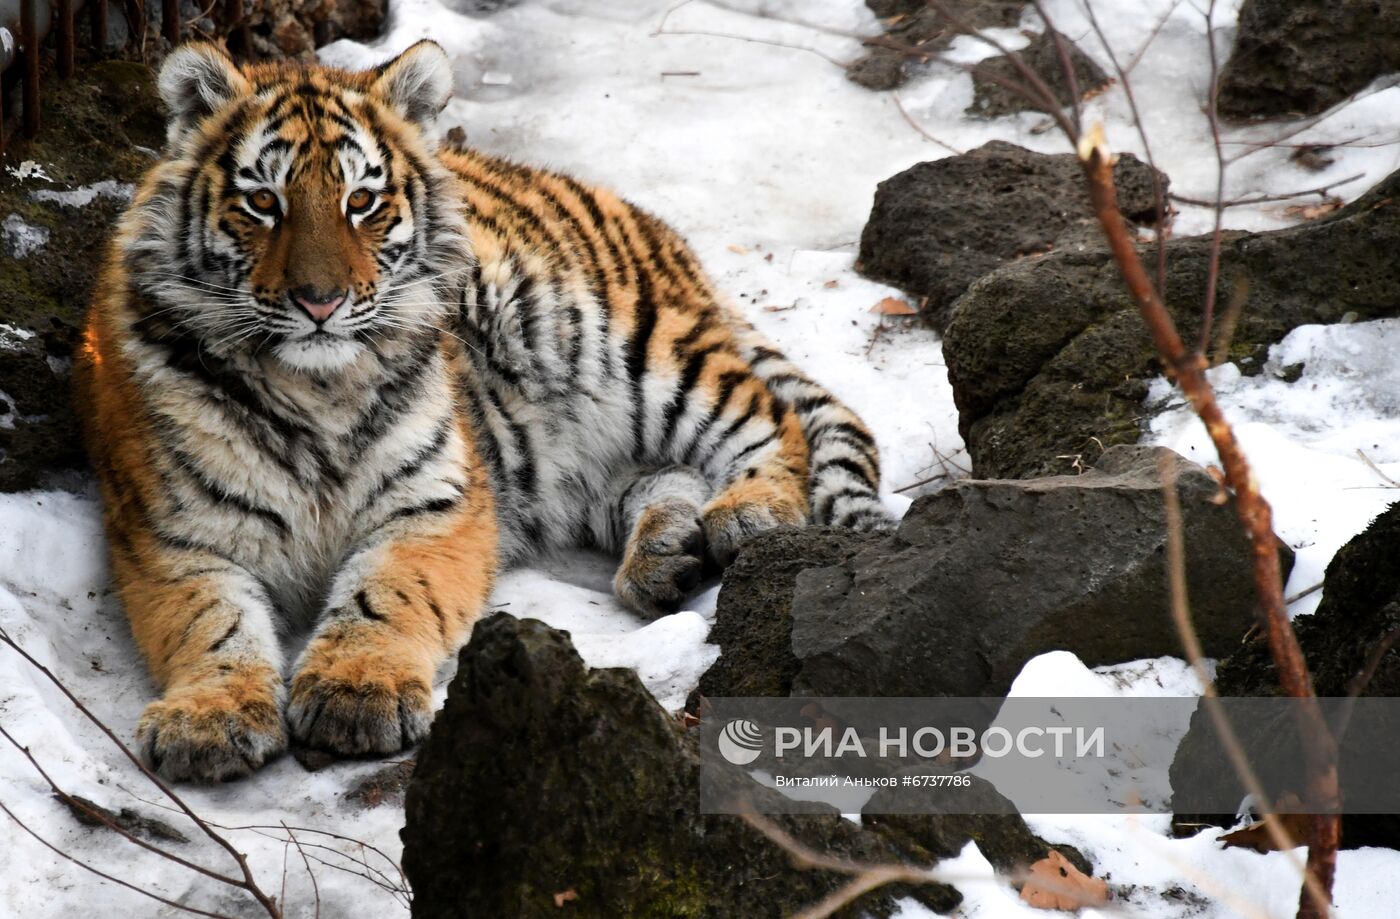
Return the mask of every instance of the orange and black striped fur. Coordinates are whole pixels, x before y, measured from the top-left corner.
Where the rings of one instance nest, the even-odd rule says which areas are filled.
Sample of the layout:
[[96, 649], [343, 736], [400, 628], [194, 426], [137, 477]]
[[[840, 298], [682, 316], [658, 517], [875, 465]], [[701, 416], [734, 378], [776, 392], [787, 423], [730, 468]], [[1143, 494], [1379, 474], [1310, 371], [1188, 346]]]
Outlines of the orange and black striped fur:
[[[434, 670], [465, 640], [501, 566], [556, 546], [591, 544], [622, 556], [614, 584], [622, 601], [646, 615], [673, 608], [696, 583], [707, 560], [723, 566], [750, 533], [809, 520], [871, 529], [889, 525], [878, 501], [878, 456], [865, 426], [724, 306], [683, 242], [661, 222], [605, 191], [477, 153], [439, 151], [434, 122], [451, 94], [451, 68], [440, 48], [426, 42], [366, 74], [282, 64], [238, 68], [211, 45], [183, 45], [168, 58], [159, 83], [172, 115], [166, 154], [145, 180], [114, 241], [91, 312], [77, 379], [89, 446], [102, 485], [114, 572], [135, 636], [163, 693], [139, 722], [144, 753], [168, 778], [218, 780], [246, 773], [285, 747], [288, 738], [343, 754], [392, 752], [423, 737], [430, 718]], [[284, 686], [283, 636], [309, 626], [311, 633]]]

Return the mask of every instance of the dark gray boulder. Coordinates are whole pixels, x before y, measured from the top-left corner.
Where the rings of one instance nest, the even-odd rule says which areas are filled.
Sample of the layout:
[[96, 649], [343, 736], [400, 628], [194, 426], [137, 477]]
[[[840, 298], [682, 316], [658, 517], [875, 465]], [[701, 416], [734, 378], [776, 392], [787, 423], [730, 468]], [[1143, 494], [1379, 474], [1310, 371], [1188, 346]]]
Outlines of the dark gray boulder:
[[[911, 72], [931, 56], [946, 49], [960, 32], [948, 24], [942, 15], [924, 0], [867, 0], [866, 5], [885, 23], [884, 42], [869, 41], [865, 55], [847, 67], [847, 78], [871, 90], [893, 90], [907, 82]], [[1019, 22], [1025, 0], [961, 0], [952, 7], [960, 18], [973, 29], [1013, 27]], [[919, 49], [912, 54], [905, 49]]]
[[[846, 560], [801, 571], [793, 580], [792, 600], [767, 606], [754, 600], [774, 587], [758, 570], [740, 567], [727, 579], [718, 605], [715, 635], [723, 661], [738, 637], [761, 629], [780, 630], [773, 620], [787, 618], [791, 644], [764, 643], [776, 692], [820, 696], [1003, 696], [1028, 659], [1051, 650], [1070, 650], [1090, 666], [1182, 653], [1168, 610], [1164, 518], [1157, 458], [1165, 453], [1176, 466], [1184, 516], [1188, 578], [1193, 615], [1207, 654], [1222, 656], [1234, 650], [1255, 621], [1249, 547], [1230, 505], [1215, 503], [1219, 488], [1205, 470], [1160, 448], [1117, 447], [1104, 454], [1096, 468], [1084, 474], [1025, 481], [964, 481], [915, 502], [895, 534], [860, 545]], [[755, 686], [729, 677], [737, 668], [716, 668], [703, 681], [709, 695], [739, 695]], [[765, 558], [767, 541], [786, 543], [791, 537], [769, 533], [755, 537], [742, 552]], [[755, 645], [740, 645], [748, 674], [764, 665]], [[1291, 551], [1280, 545], [1285, 572], [1291, 567]]]
[[1218, 110], [1227, 117], [1240, 119], [1321, 113], [1380, 77], [1400, 71], [1400, 4], [1375, 0], [1245, 0], [1240, 12], [1234, 47], [1221, 75]]
[[[1044, 155], [1002, 141], [994, 141], [964, 155], [918, 164], [878, 184], [870, 217], [860, 239], [858, 268], [866, 276], [904, 289], [921, 302], [923, 314], [940, 332], [947, 321], [949, 308], [978, 279], [1018, 258], [1098, 242], [1098, 229], [1088, 205], [1080, 166], [1073, 155]], [[1151, 169], [1130, 155], [1121, 158], [1115, 177], [1122, 214], [1132, 222], [1155, 224], [1157, 211]], [[1169, 182], [1159, 173], [1160, 192], [1165, 197]]]
[[[1027, 46], [1016, 53], [1023, 64], [1040, 77], [1062, 105], [1069, 105], [1076, 92], [1080, 98], [1109, 84], [1109, 77], [1069, 39], [1061, 36], [1075, 80], [1073, 87], [1066, 78], [1064, 64], [1055, 32], [1048, 30], [1037, 34]], [[1024, 85], [1025, 80], [1012, 58], [1008, 55], [989, 58], [973, 67], [974, 101], [967, 109], [967, 113], [984, 117], [996, 117], [1041, 109], [1019, 92], [1007, 87], [1006, 81]]]
[[[412, 915], [421, 919], [558, 916], [563, 904], [571, 915], [616, 919], [635, 917], [780, 917], [812, 904], [844, 882], [843, 876], [794, 868], [788, 856], [736, 816], [699, 814], [697, 731], [687, 731], [659, 707], [631, 670], [587, 670], [564, 632], [500, 613], [479, 623], [463, 652], [445, 704], [420, 752], [405, 804], [404, 868], [415, 892]], [[855, 825], [824, 806], [813, 806], [813, 814], [772, 819], [816, 850], [865, 861], [884, 862], [918, 857], [912, 848], [901, 849], [881, 833]], [[897, 897], [912, 896], [941, 913], [953, 909], [962, 899], [950, 886], [892, 887], [868, 894], [843, 915], [888, 915]]]
[[[977, 477], [1016, 478], [1067, 472], [1096, 458], [1106, 446], [1137, 442], [1152, 414], [1144, 404], [1149, 382], [1162, 372], [1155, 350], [1108, 251], [1099, 246], [1015, 261], [974, 283], [951, 308], [943, 351], [959, 412], [959, 424]], [[1316, 221], [1274, 232], [1226, 234], [1216, 295], [1222, 305], [1243, 293], [1243, 303], [1227, 355], [1247, 373], [1261, 369], [1269, 347], [1299, 325], [1400, 316], [1400, 262], [1393, 257], [1400, 244], [1400, 173], [1393, 174], [1352, 204]], [[1197, 339], [1209, 263], [1210, 240], [1196, 236], [1167, 243], [1166, 303], [1186, 342]], [[1152, 263], [1152, 247], [1143, 247], [1143, 257]]]
[[[1326, 570], [1322, 600], [1316, 612], [1293, 621], [1318, 697], [1347, 697], [1355, 692], [1363, 696], [1390, 697], [1400, 696], [1400, 565], [1400, 505], [1394, 504], [1336, 553]], [[1223, 697], [1280, 696], [1278, 675], [1264, 637], [1261, 633], [1218, 664], [1216, 686]], [[1232, 772], [1214, 753], [1213, 735], [1204, 710], [1197, 710], [1169, 773], [1174, 790], [1214, 781], [1222, 770]], [[1345, 814], [1343, 821], [1343, 847], [1374, 846], [1400, 848], [1400, 816], [1392, 814]], [[1260, 751], [1260, 762], [1299, 762], [1296, 749], [1273, 749], [1270, 724], [1241, 722], [1234, 725], [1248, 749]], [[1233, 814], [1177, 813], [1173, 824], [1180, 835], [1192, 835], [1206, 825], [1231, 825]], [[1369, 763], [1351, 763], [1345, 751], [1340, 764], [1344, 792], [1349, 769], [1369, 769]], [[1400, 735], [1399, 718], [1385, 736]], [[1369, 672], [1369, 679], [1360, 684], [1359, 675]]]

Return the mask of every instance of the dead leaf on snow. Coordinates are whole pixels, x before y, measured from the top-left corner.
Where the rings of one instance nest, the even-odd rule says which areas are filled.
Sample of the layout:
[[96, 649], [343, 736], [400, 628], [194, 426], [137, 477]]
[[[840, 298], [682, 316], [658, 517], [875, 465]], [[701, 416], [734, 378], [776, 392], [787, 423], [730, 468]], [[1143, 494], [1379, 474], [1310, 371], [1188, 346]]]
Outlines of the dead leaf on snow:
[[1312, 220], [1330, 213], [1342, 207], [1344, 203], [1338, 198], [1328, 198], [1320, 203], [1308, 205], [1293, 205], [1284, 209], [1284, 214], [1289, 217], [1304, 220]]
[[903, 300], [891, 297], [887, 297], [874, 304], [868, 312], [884, 315], [917, 315], [917, 310]]
[[1040, 909], [1075, 910], [1083, 907], [1104, 905], [1108, 899], [1108, 886], [1105, 881], [1084, 874], [1059, 852], [1052, 849], [1047, 858], [1038, 861], [1029, 868], [1029, 877], [1021, 889], [1021, 899], [1031, 907]]
[[[1267, 821], [1273, 819], [1279, 820], [1286, 835], [1296, 843], [1307, 837], [1311, 827], [1311, 815], [1298, 813], [1283, 813], [1267, 817], [1246, 828], [1224, 835], [1220, 840], [1224, 848], [1246, 848], [1262, 854], [1279, 850], [1268, 830]], [[1279, 798], [1278, 807], [1286, 811], [1302, 808], [1301, 800], [1291, 792]]]
[[729, 251], [739, 255], [747, 254], [750, 250], [745, 246], [738, 244], [729, 244], [727, 247]]

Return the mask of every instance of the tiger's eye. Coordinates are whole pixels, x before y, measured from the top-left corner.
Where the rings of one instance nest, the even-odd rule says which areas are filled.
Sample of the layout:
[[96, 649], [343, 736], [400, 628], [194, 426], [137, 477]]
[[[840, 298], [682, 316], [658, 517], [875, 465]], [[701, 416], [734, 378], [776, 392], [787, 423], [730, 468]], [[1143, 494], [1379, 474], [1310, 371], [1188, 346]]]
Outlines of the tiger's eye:
[[370, 206], [374, 199], [374, 195], [368, 190], [362, 188], [354, 190], [350, 193], [347, 199], [347, 205], [349, 210], [353, 212], [363, 211]]
[[254, 210], [264, 214], [277, 214], [279, 201], [275, 193], [267, 189], [259, 189], [248, 195], [248, 201]]

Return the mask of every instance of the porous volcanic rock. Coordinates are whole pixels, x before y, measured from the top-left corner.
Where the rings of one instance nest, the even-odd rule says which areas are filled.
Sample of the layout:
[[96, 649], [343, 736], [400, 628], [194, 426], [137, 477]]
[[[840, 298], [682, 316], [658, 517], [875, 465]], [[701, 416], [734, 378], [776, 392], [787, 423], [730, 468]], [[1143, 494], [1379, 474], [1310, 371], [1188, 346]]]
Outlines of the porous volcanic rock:
[[[1062, 37], [1075, 79], [1073, 88], [1065, 77], [1065, 70], [1055, 32], [1047, 30], [1036, 35], [1026, 47], [1017, 52], [1021, 62], [1039, 76], [1061, 104], [1070, 104], [1075, 89], [1080, 97], [1098, 90], [1108, 84], [1110, 78], [1069, 39]], [[1009, 55], [990, 58], [973, 67], [974, 101], [967, 109], [967, 113], [984, 117], [995, 117], [1042, 109], [1022, 94], [1007, 87], [1006, 80], [1022, 84], [1025, 80]]]
[[[1359, 689], [1360, 696], [1400, 697], [1400, 620], [1400, 509], [1400, 502], [1391, 506], [1335, 554], [1326, 571], [1321, 602], [1314, 614], [1296, 618], [1293, 624], [1319, 697], [1345, 697], [1356, 691], [1358, 675], [1369, 670], [1371, 675]], [[1282, 693], [1273, 661], [1263, 635], [1255, 637], [1217, 665], [1217, 693], [1226, 697], [1278, 696]], [[1207, 778], [1200, 775], [1201, 769], [1219, 769], [1219, 765], [1200, 754], [1209, 745], [1210, 729], [1204, 712], [1198, 709], [1169, 772], [1174, 790]], [[1400, 815], [1347, 814], [1343, 819], [1343, 846], [1351, 848], [1373, 845], [1400, 849]], [[1173, 823], [1183, 836], [1197, 832], [1203, 824], [1232, 825], [1233, 814], [1177, 814]], [[1235, 727], [1250, 749], [1268, 749], [1269, 724], [1236, 723]], [[1342, 784], [1345, 792], [1348, 758], [1344, 751], [1341, 763]], [[1296, 753], [1272, 751], [1264, 755], [1297, 759]], [[1391, 736], [1400, 733], [1398, 718]]]
[[[559, 916], [562, 906], [572, 915], [616, 919], [637, 917], [778, 917], [814, 903], [846, 880], [831, 873], [796, 869], [788, 856], [738, 817], [699, 814], [697, 737], [661, 710], [631, 669], [587, 670], [566, 635], [535, 621], [498, 614], [478, 624], [460, 659], [447, 701], [422, 749], [406, 799], [404, 869], [414, 889], [413, 915], [422, 919]], [[879, 833], [846, 821], [825, 805], [809, 814], [772, 819], [817, 850], [862, 860], [887, 861], [912, 857]], [[860, 914], [888, 916], [897, 897], [913, 896], [941, 913], [953, 909], [962, 899], [951, 887], [932, 885], [915, 889], [897, 887], [868, 894], [856, 903]]]
[[[796, 695], [1002, 697], [1029, 658], [1053, 650], [1070, 650], [1090, 666], [1182, 653], [1168, 610], [1164, 518], [1158, 463], [1164, 454], [1176, 467], [1183, 509], [1188, 577], [1193, 615], [1208, 655], [1232, 652], [1255, 621], [1249, 546], [1229, 505], [1216, 503], [1219, 487], [1203, 469], [1162, 448], [1114, 447], [1086, 474], [1033, 480], [963, 481], [916, 501], [894, 535], [852, 544], [848, 558], [834, 545], [793, 578], [791, 599], [772, 600], [779, 584], [765, 577], [762, 562], [791, 547], [792, 537], [779, 533], [757, 535], [745, 546], [721, 593], [712, 640], [721, 645], [721, 662], [735, 649], [743, 667], [716, 665], [701, 683], [707, 695], [742, 695], [760, 688]], [[1291, 567], [1291, 551], [1279, 544], [1285, 571]], [[758, 631], [768, 636], [758, 643], [743, 639]]]
[[[1020, 257], [1098, 243], [1098, 229], [1087, 203], [1081, 169], [1074, 154], [1043, 155], [1003, 141], [994, 141], [963, 155], [918, 164], [878, 184], [871, 213], [860, 240], [858, 267], [866, 276], [904, 289], [923, 303], [922, 313], [940, 332], [947, 321], [949, 308], [978, 279]], [[1115, 174], [1120, 210], [1128, 220], [1142, 224], [1155, 224], [1157, 211], [1151, 169], [1130, 155], [1122, 156]], [[1170, 183], [1158, 172], [1161, 194], [1165, 196]]]
[[1240, 10], [1234, 48], [1221, 73], [1218, 107], [1222, 115], [1239, 119], [1320, 113], [1365, 87], [1376, 78], [1400, 71], [1400, 5], [1374, 0], [1246, 0]]
[[51, 475], [80, 466], [84, 462], [70, 397], [69, 374], [94, 279], [116, 219], [125, 206], [134, 184], [151, 164], [164, 139], [164, 120], [149, 68], [141, 64], [114, 60], [81, 66], [71, 80], [46, 82], [42, 93], [43, 129], [35, 139], [11, 146], [0, 174], [0, 373], [0, 491], [24, 490], [51, 482]]
[[[1152, 413], [1144, 404], [1149, 382], [1162, 373], [1157, 354], [1106, 248], [1072, 249], [1012, 262], [974, 283], [952, 307], [944, 333], [943, 352], [959, 413], [959, 424], [977, 476], [991, 478], [1027, 477], [1066, 472], [1092, 461], [1109, 445], [1138, 442]], [[1224, 237], [1217, 291], [1218, 303], [1242, 302], [1227, 355], [1247, 374], [1262, 368], [1269, 347], [1299, 325], [1400, 316], [1400, 262], [1393, 256], [1400, 244], [1400, 173], [1394, 173], [1358, 200], [1328, 216], [1295, 227], [1264, 233], [1228, 233]], [[1168, 242], [1165, 301], [1185, 340], [1198, 338], [1210, 255], [1210, 240], [1198, 236]], [[1151, 247], [1143, 247], [1144, 259], [1153, 262]]]
[[[932, 55], [945, 49], [960, 34], [926, 0], [867, 0], [867, 5], [884, 23], [889, 45], [871, 45], [865, 56], [852, 63], [847, 69], [847, 78], [871, 90], [893, 90], [908, 81], [911, 68], [926, 55]], [[957, 16], [972, 29], [1013, 27], [1020, 21], [1024, 0], [961, 0], [953, 6]], [[903, 49], [918, 48], [918, 54], [911, 55]]]

